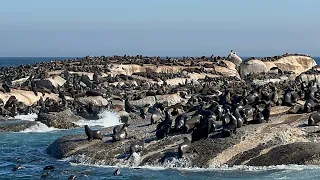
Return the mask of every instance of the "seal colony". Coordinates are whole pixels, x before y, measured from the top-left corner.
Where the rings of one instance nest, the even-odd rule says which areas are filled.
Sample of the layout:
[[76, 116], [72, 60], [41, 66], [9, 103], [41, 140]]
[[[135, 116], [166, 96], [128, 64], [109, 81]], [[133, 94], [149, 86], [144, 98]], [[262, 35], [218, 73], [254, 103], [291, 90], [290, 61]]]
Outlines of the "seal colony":
[[[254, 73], [249, 72], [244, 76], [239, 76], [239, 71], [245, 71], [245, 66], [249, 66], [236, 55], [235, 51], [231, 51], [228, 57], [213, 56], [170, 58], [137, 56], [85, 57], [72, 60], [58, 61], [0, 69], [1, 87], [0, 97], [2, 101], [0, 114], [4, 117], [13, 117], [18, 114], [38, 113], [38, 120], [50, 127], [63, 128], [77, 128], [75, 122], [82, 118], [97, 120], [100, 112], [106, 109], [112, 110], [119, 115], [122, 124], [108, 128], [94, 129], [86, 125], [83, 129], [83, 134], [65, 136], [58, 139], [47, 148], [47, 153], [57, 158], [74, 157], [85, 155], [86, 161], [93, 164], [114, 165], [161, 165], [176, 162], [178, 166], [206, 167], [224, 165], [271, 165], [292, 163], [297, 164], [316, 164], [320, 161], [314, 156], [308, 155], [320, 153], [320, 147], [317, 142], [319, 130], [316, 125], [320, 121], [319, 114], [320, 91], [316, 77], [318, 70], [313, 59], [305, 55], [291, 54], [276, 56], [272, 59], [289, 58], [306, 58], [303, 65], [304, 73], [299, 74], [287, 70], [291, 67], [271, 67], [266, 71]], [[15, 120], [10, 120], [0, 124], [0, 130], [11, 130]], [[313, 146], [313, 151], [305, 150], [304, 154], [294, 154], [296, 148], [308, 149]], [[277, 153], [276, 148], [281, 149], [289, 148], [285, 154]], [[260, 62], [267, 61], [271, 58], [262, 58]], [[290, 161], [281, 160], [285, 155]], [[266, 159], [271, 155], [275, 159]], [[19, 122], [20, 127], [26, 122]], [[76, 158], [70, 161], [78, 162]]]

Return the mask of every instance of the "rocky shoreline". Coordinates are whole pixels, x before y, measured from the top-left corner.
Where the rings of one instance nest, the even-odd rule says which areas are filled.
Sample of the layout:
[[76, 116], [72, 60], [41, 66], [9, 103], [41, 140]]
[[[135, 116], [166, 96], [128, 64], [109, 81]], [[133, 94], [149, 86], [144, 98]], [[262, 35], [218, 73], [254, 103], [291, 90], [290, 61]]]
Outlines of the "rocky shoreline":
[[[259, 59], [251, 58], [243, 62], [232, 50], [228, 57], [198, 57], [168, 58], [136, 56], [86, 57], [73, 60], [57, 61], [0, 69], [0, 78], [2, 85], [0, 89], [0, 115], [4, 117], [0, 122], [0, 131], [20, 131], [37, 123], [13, 119], [16, 115], [34, 113], [38, 114], [38, 121], [48, 126], [62, 129], [77, 128], [76, 122], [82, 119], [99, 119], [98, 114], [105, 109], [115, 112], [123, 123], [128, 126], [114, 133], [114, 127], [99, 129], [104, 139], [88, 141], [86, 134], [64, 136], [51, 143], [46, 152], [56, 158], [69, 158], [71, 162], [106, 165], [143, 166], [141, 165], [164, 166], [169, 163], [179, 167], [209, 167], [241, 165], [260, 166], [287, 164], [319, 164], [319, 156], [320, 146], [318, 142], [319, 130], [317, 126], [307, 126], [310, 115], [316, 114], [319, 109], [320, 98], [317, 74], [318, 70], [315, 61], [307, 55], [291, 54]], [[132, 149], [136, 143], [144, 141], [142, 150]], [[117, 140], [113, 138], [123, 130], [126, 138]], [[190, 143], [184, 140], [186, 136]]]

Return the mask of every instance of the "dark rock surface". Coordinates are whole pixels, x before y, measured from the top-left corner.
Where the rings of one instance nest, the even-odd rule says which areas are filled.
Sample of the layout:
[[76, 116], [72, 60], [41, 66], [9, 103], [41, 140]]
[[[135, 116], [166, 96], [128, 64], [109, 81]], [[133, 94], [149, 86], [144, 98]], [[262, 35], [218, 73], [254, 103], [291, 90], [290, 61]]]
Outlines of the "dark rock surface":
[[49, 127], [53, 127], [63, 129], [68, 129], [76, 127], [77, 126], [73, 123], [81, 119], [81, 117], [75, 115], [72, 111], [68, 110], [63, 110], [65, 111], [57, 112], [41, 113], [40, 112], [36, 121], [39, 121]]

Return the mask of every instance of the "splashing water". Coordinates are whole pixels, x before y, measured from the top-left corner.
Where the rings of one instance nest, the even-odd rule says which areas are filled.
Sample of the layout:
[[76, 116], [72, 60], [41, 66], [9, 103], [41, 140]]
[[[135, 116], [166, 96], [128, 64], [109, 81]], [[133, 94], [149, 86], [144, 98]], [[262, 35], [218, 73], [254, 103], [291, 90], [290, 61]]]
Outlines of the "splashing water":
[[33, 114], [22, 115], [18, 115], [13, 118], [8, 118], [11, 119], [17, 119], [31, 121], [35, 121], [37, 119], [38, 115], [35, 113], [31, 113]]
[[36, 122], [38, 123], [22, 131], [19, 132], [49, 132], [57, 129], [53, 127], [48, 127], [48, 126], [40, 122]]
[[87, 125], [90, 126], [96, 126], [109, 127], [121, 124], [119, 116], [114, 112], [110, 110], [104, 110], [98, 114], [99, 118], [98, 120], [86, 120], [86, 119], [75, 122], [76, 125], [81, 126]]

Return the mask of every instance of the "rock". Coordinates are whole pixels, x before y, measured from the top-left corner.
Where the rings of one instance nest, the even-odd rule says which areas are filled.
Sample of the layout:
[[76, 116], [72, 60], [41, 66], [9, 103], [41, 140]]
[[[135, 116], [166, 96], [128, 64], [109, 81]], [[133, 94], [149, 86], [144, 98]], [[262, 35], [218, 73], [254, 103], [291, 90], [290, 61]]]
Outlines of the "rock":
[[282, 71], [291, 71], [298, 75], [310, 69], [314, 66], [316, 65], [316, 63], [311, 57], [305, 56], [294, 55], [290, 55], [290, 56], [281, 57], [281, 58], [270, 61], [262, 61], [258, 59], [251, 59], [241, 64], [240, 69], [240, 75], [242, 78], [246, 75], [250, 74], [255, 74], [263, 72], [268, 72], [271, 68], [276, 67], [277, 67]]
[[166, 101], [168, 102], [168, 106], [170, 106], [181, 102], [182, 98], [177, 94], [167, 94], [165, 95], [157, 95], [155, 96], [156, 102], [161, 103], [165, 102]]
[[26, 129], [31, 127], [32, 126], [37, 124], [37, 122], [33, 121], [22, 120], [12, 119], [8, 119], [10, 120], [0, 121], [0, 131], [6, 131], [17, 132], [22, 131]]
[[263, 154], [257, 157], [250, 160], [247, 164], [247, 165], [254, 166], [260, 166], [283, 165], [295, 164], [302, 165], [319, 165], [320, 163], [320, 143], [314, 142], [295, 142], [297, 143], [293, 143], [279, 146], [273, 148], [266, 153]]
[[[42, 96], [41, 93], [38, 93], [38, 96], [35, 96], [34, 92], [30, 91], [21, 90], [11, 89], [11, 92], [9, 93], [4, 93], [0, 92], [0, 99], [2, 99], [4, 103], [8, 100], [10, 96], [14, 96], [16, 97], [18, 101], [23, 102], [24, 104], [29, 106], [32, 105], [37, 102], [40, 98], [41, 97], [44, 99], [49, 98], [54, 100], [58, 100], [60, 99], [57, 94], [52, 94], [54, 93], [48, 94], [46, 92], [45, 96]], [[67, 101], [68, 100], [71, 99], [70, 97], [66, 96]]]
[[50, 89], [57, 88], [59, 86], [63, 86], [66, 81], [66, 80], [59, 76], [52, 76], [54, 77], [50, 77], [45, 79], [35, 80], [35, 84], [36, 84], [38, 88], [42, 87], [52, 90]]
[[[304, 127], [298, 125], [307, 120], [308, 115], [287, 114], [279, 116], [275, 115], [286, 111], [282, 107], [276, 107], [271, 110], [273, 115], [270, 118], [270, 122], [256, 125], [248, 125], [238, 129], [236, 135], [232, 134], [230, 138], [220, 138], [219, 133], [214, 133], [210, 135], [208, 139], [197, 141], [191, 144], [190, 151], [186, 154], [184, 163], [176, 165], [183, 167], [187, 165], [194, 167], [209, 167], [214, 166], [243, 164], [259, 166], [263, 165], [282, 164], [298, 163], [307, 164], [311, 162], [317, 162], [320, 149], [319, 144], [310, 143], [307, 135], [303, 130]], [[85, 135], [71, 135], [62, 137], [58, 139], [49, 146], [47, 150], [48, 154], [58, 158], [72, 157], [72, 162], [83, 162], [84, 159], [89, 164], [110, 165], [116, 165], [123, 162], [127, 157], [129, 149], [129, 145], [141, 138], [145, 139], [146, 145], [140, 157], [140, 161], [135, 165], [160, 165], [177, 157], [177, 146], [182, 142], [184, 137], [191, 135], [185, 134], [175, 134], [161, 140], [156, 140], [154, 130], [157, 125], [151, 125], [141, 118], [135, 119], [136, 114], [130, 114], [131, 119], [136, 122], [128, 126], [128, 134], [133, 138], [127, 138], [121, 142], [111, 143], [111, 135], [113, 127], [102, 129], [103, 133], [107, 134], [104, 138], [105, 142], [99, 141], [88, 142]], [[287, 150], [288, 158], [284, 158]], [[301, 149], [302, 155], [300, 153]]]
[[229, 61], [233, 62], [236, 66], [240, 66], [241, 62], [242, 64], [242, 59], [237, 55], [235, 51], [231, 50], [231, 51], [228, 56], [229, 57], [227, 57]]
[[244, 78], [246, 75], [251, 74], [255, 74], [263, 72], [267, 72], [268, 70], [267, 65], [266, 67], [265, 63], [260, 60], [248, 60], [250, 61], [246, 61], [240, 65], [240, 74], [241, 78]]
[[84, 105], [87, 105], [91, 103], [95, 106], [104, 106], [108, 105], [108, 100], [104, 98], [101, 96], [85, 96], [87, 97], [82, 97], [78, 98], [78, 101]]
[[76, 127], [77, 126], [73, 123], [81, 119], [81, 117], [75, 115], [72, 111], [67, 109], [68, 110], [66, 110], [59, 112], [41, 113], [38, 114], [38, 119], [37, 117], [36, 121], [39, 121], [49, 127], [53, 127], [61, 129], [68, 129]]
[[148, 104], [151, 106], [155, 104], [156, 103], [156, 99], [155, 96], [147, 96], [143, 98], [138, 100], [130, 101], [130, 104], [137, 107], [143, 107]]

